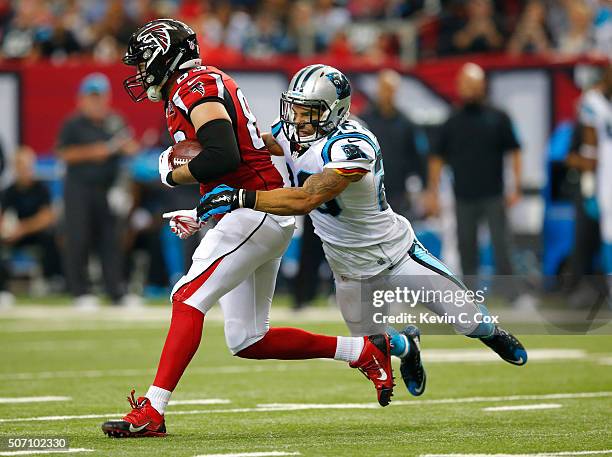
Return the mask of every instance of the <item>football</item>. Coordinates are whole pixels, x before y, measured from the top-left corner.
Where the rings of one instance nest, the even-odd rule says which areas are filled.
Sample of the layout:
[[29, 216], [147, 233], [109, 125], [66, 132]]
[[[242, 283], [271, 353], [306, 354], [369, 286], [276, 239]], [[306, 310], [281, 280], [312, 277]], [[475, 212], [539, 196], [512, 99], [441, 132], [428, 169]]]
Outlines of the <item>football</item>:
[[169, 157], [170, 166], [174, 169], [186, 164], [202, 151], [202, 147], [198, 140], [184, 140], [173, 145]]

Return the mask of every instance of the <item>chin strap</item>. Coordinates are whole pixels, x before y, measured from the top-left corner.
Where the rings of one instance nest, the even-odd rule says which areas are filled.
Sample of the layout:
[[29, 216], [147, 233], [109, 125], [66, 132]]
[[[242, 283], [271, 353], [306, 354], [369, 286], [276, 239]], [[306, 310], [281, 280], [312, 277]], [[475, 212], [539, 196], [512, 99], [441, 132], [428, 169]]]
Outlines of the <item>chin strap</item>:
[[154, 102], [158, 102], [162, 100], [162, 93], [161, 89], [168, 80], [169, 76], [173, 73], [179, 62], [182, 58], [184, 54], [184, 50], [180, 50], [168, 69], [164, 77], [158, 85], [147, 87], [147, 96], [150, 101]]

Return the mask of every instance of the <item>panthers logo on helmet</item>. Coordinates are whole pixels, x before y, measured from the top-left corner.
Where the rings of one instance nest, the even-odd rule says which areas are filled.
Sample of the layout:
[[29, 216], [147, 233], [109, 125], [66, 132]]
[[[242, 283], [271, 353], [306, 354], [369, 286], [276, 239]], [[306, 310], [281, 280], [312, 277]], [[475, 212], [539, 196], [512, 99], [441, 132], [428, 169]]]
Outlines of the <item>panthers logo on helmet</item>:
[[326, 74], [326, 77], [334, 84], [338, 98], [342, 99], [349, 96], [351, 92], [350, 84], [347, 79], [344, 75], [338, 72], [333, 72]]
[[158, 45], [156, 46], [160, 49], [163, 55], [170, 49], [170, 36], [169, 31], [174, 29], [171, 25], [164, 23], [157, 23], [159, 24], [154, 24], [144, 30], [138, 35], [137, 40], [144, 43]]

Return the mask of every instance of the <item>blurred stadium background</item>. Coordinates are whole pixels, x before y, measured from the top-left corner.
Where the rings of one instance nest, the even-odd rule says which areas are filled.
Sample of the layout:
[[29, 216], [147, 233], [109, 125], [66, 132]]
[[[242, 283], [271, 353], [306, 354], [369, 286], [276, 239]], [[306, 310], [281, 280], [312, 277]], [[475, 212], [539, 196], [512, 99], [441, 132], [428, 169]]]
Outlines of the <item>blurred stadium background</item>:
[[[39, 0], [0, 0], [0, 191], [0, 436], [68, 436], [71, 446], [93, 455], [185, 455], [256, 451], [266, 455], [444, 455], [460, 453], [546, 455], [610, 454], [611, 359], [610, 312], [601, 299], [598, 223], [580, 186], [581, 174], [571, 159], [580, 149], [577, 108], [582, 94], [596, 82], [612, 56], [612, 1], [606, 0]], [[224, 347], [222, 317], [217, 308], [207, 315], [206, 340], [179, 387], [168, 421], [171, 434], [167, 439], [126, 443], [104, 439], [98, 428], [103, 418], [118, 416], [126, 406], [122, 395], [134, 386], [141, 392], [150, 381], [168, 324], [170, 287], [185, 271], [198, 240], [179, 241], [160, 217], [165, 211], [196, 206], [197, 187], [168, 190], [159, 183], [156, 158], [169, 144], [161, 104], [131, 102], [121, 85], [133, 70], [120, 63], [130, 34], [142, 23], [159, 17], [174, 17], [187, 23], [198, 33], [203, 63], [217, 66], [238, 80], [262, 131], [268, 131], [278, 112], [280, 95], [294, 72], [305, 65], [321, 61], [346, 72], [353, 86], [353, 113], [367, 121], [384, 144], [387, 192], [393, 208], [409, 217], [423, 245], [461, 272], [451, 175], [445, 170], [440, 187], [440, 212], [432, 212], [427, 200], [428, 162], [436, 150], [444, 122], [461, 103], [455, 79], [467, 61], [479, 65], [486, 73], [488, 102], [508, 114], [521, 150], [522, 166], [518, 186], [509, 160], [505, 162], [506, 191], [520, 190], [520, 197], [506, 208], [513, 241], [509, 260], [522, 289], [489, 304], [506, 310], [503, 319], [530, 351], [530, 363], [520, 370], [500, 362], [475, 343], [436, 329], [424, 328], [424, 358], [429, 377], [426, 397], [414, 400], [398, 385], [393, 406], [379, 410], [365, 381], [340, 365], [317, 360], [302, 362], [255, 362], [233, 359]], [[334, 304], [331, 277], [308, 219], [303, 220], [283, 262], [272, 314], [274, 325], [286, 323], [333, 335], [347, 333]], [[66, 218], [65, 204], [69, 200], [97, 213], [79, 192], [72, 190], [64, 147], [81, 143], [96, 161], [80, 175], [108, 202], [86, 234], [78, 214]], [[71, 266], [92, 278], [92, 288], [73, 291], [66, 280], [66, 253], [83, 236], [89, 258]], [[111, 141], [75, 139], [85, 131], [73, 121], [74, 112], [97, 114], [110, 125]], [[486, 225], [480, 227], [478, 273], [484, 281], [499, 272]], [[105, 306], [93, 313], [74, 313], [74, 306], [96, 308], [97, 297], [135, 310]], [[131, 152], [119, 157], [108, 152], [118, 142]], [[108, 239], [100, 235], [109, 225], [116, 229]], [[468, 166], [487, 174], [479, 160]], [[309, 308], [295, 314], [290, 308]]]
[[[293, 72], [308, 63], [321, 62], [334, 64], [349, 75], [354, 88], [353, 113], [360, 117], [390, 104], [392, 120], [401, 117], [400, 125], [409, 131], [403, 150], [388, 151], [387, 190], [397, 209], [410, 217], [426, 247], [460, 272], [450, 185], [442, 183], [443, 210], [438, 217], [427, 217], [422, 191], [427, 187], [427, 161], [440, 127], [458, 101], [455, 79], [464, 62], [477, 62], [487, 73], [489, 101], [509, 115], [522, 150], [521, 200], [508, 211], [515, 242], [511, 257], [517, 272], [537, 278], [555, 276], [568, 269], [574, 245], [574, 204], [578, 191], [578, 173], [567, 166], [566, 157], [576, 145], [571, 142], [580, 94], [597, 80], [598, 71], [612, 54], [612, 2], [605, 0], [418, 0], [208, 1], [202, 0], [58, 1], [0, 1], [0, 94], [2, 101], [0, 139], [4, 160], [0, 183], [4, 189], [15, 179], [14, 153], [23, 145], [36, 153], [35, 176], [48, 188], [53, 214], [45, 227], [59, 253], [66, 253], [68, 221], [63, 214], [65, 164], [58, 154], [62, 126], [78, 105], [80, 83], [91, 73], [102, 73], [110, 82], [111, 109], [123, 117], [128, 132], [137, 141], [137, 151], [117, 164], [115, 179], [108, 186], [111, 210], [118, 219], [117, 247], [123, 255], [114, 260], [131, 295], [162, 299], [189, 259], [189, 250], [171, 236], [159, 217], [164, 210], [193, 206], [197, 197], [195, 190], [163, 192], [155, 176], [155, 157], [168, 143], [160, 107], [148, 102], [135, 104], [123, 93], [122, 82], [132, 71], [120, 63], [128, 37], [137, 26], [155, 17], [176, 17], [191, 25], [198, 34], [204, 63], [217, 66], [236, 77], [257, 116], [260, 130], [266, 131], [278, 113], [278, 100]], [[60, 262], [41, 262], [35, 248], [23, 248], [10, 234], [17, 224], [9, 208], [4, 213], [3, 274], [11, 278], [5, 290], [32, 296], [67, 292]], [[284, 262], [281, 291], [289, 291], [292, 277], [305, 273], [307, 289], [330, 293], [325, 264], [319, 270], [320, 254], [317, 247], [300, 271], [299, 233]], [[485, 227], [481, 240], [480, 272], [490, 274], [496, 270]], [[380, 70], [397, 70], [401, 79], [389, 85], [379, 81]], [[315, 297], [297, 287], [295, 306], [307, 304]], [[94, 292], [99, 291], [102, 274], [93, 261]], [[124, 291], [109, 293], [116, 302]], [[556, 284], [541, 280], [548, 290]], [[513, 179], [510, 172], [505, 186], [510, 187]]]

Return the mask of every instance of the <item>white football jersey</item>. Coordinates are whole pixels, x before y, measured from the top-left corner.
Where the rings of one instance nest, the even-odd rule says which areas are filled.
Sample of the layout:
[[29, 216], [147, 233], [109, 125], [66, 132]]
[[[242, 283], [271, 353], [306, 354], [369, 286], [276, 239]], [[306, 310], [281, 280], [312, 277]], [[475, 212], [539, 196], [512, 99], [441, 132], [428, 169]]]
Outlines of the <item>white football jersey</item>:
[[315, 231], [322, 241], [327, 260], [336, 275], [352, 278], [371, 277], [394, 265], [405, 256], [413, 242], [414, 234], [410, 223], [403, 217], [393, 212], [386, 201], [384, 186], [384, 172], [382, 156], [376, 137], [355, 120], [347, 120], [331, 134], [315, 142], [306, 151], [294, 152], [278, 121], [272, 126], [272, 133], [284, 151], [289, 179], [285, 184], [290, 187], [301, 186], [310, 175], [320, 173], [326, 168], [333, 168], [338, 173], [349, 176], [362, 175], [362, 179], [352, 183], [338, 196], [310, 213]]
[[580, 111], [580, 117], [582, 123], [595, 129], [597, 133], [597, 193], [599, 205], [612, 206], [612, 174], [612, 101], [607, 98], [600, 90], [593, 89], [586, 92], [581, 100]]

